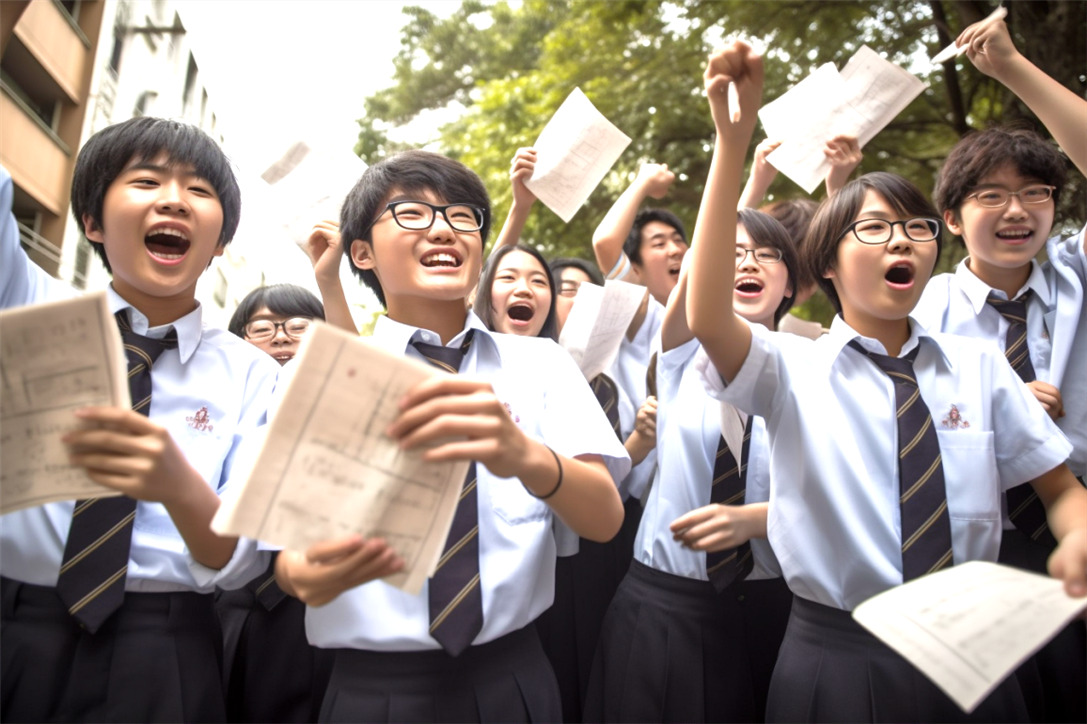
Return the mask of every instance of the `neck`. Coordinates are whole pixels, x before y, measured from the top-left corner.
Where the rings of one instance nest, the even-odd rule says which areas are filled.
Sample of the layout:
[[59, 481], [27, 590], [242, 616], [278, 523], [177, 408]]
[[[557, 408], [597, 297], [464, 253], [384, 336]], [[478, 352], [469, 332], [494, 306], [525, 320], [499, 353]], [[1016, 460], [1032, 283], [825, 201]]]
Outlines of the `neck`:
[[115, 279], [111, 285], [115, 292], [123, 299], [147, 317], [149, 326], [156, 327], [174, 322], [197, 308], [197, 303], [195, 299], [195, 286], [176, 295], [168, 297], [151, 296], [133, 288], [120, 283]]
[[993, 288], [1004, 292], [1009, 299], [1013, 299], [1018, 292], [1026, 283], [1030, 276], [1032, 266], [1029, 263], [1023, 267], [1009, 268], [996, 267], [980, 263], [969, 257], [966, 262], [969, 269], [983, 282]]
[[387, 300], [387, 309], [389, 318], [397, 322], [419, 328], [424, 328], [437, 333], [444, 345], [463, 330], [467, 319], [467, 308], [463, 297], [451, 300], [441, 301], [431, 299], [413, 300]]
[[897, 357], [910, 336], [910, 327], [908, 318], [904, 318], [892, 320], [876, 319], [859, 319], [852, 315], [847, 319], [843, 317], [850, 326], [862, 336], [878, 340], [883, 346], [889, 356]]

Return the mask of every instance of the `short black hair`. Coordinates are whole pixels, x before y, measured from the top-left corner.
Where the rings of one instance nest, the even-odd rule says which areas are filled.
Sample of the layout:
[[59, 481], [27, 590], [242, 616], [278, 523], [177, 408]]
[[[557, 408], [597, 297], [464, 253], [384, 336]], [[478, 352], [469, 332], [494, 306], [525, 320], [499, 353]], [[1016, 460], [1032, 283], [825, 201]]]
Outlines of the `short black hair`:
[[[868, 191], [875, 191], [899, 214], [905, 217], [927, 217], [939, 219], [939, 214], [929, 199], [911, 182], [896, 174], [885, 172], [871, 172], [851, 181], [835, 194], [822, 202], [812, 220], [808, 234], [800, 249], [801, 261], [826, 295], [839, 315], [842, 313], [841, 302], [831, 280], [824, 277], [825, 272], [835, 267], [840, 243], [849, 226], [855, 221], [862, 208]], [[941, 233], [935, 239], [938, 257], [942, 247]]]
[[[818, 205], [814, 200], [807, 198], [794, 198], [776, 201], [761, 207], [758, 210], [776, 218], [785, 228], [798, 251], [803, 242]], [[793, 278], [797, 282], [800, 289], [806, 289], [816, 282], [809, 276], [805, 267], [801, 264]]]
[[1020, 175], [1039, 179], [1042, 183], [1054, 186], [1053, 199], [1056, 208], [1061, 189], [1066, 181], [1067, 158], [1056, 147], [1030, 128], [1010, 126], [1002, 126], [966, 134], [952, 149], [938, 174], [934, 191], [934, 201], [940, 212], [951, 210], [956, 213], [968, 195], [976, 189], [982, 178], [1010, 163]]
[[302, 287], [292, 284], [276, 284], [257, 288], [248, 293], [235, 310], [228, 324], [228, 331], [244, 339], [244, 328], [258, 310], [265, 307], [274, 314], [285, 317], [302, 317], [325, 320], [325, 316], [322, 303], [314, 294]]
[[645, 209], [637, 213], [633, 226], [624, 244], [624, 252], [632, 264], [642, 264], [641, 254], [642, 230], [646, 224], [654, 221], [663, 223], [674, 228], [678, 233], [685, 243], [689, 243], [682, 221], [673, 213], [665, 209]]
[[792, 306], [798, 290], [798, 280], [800, 265], [795, 243], [784, 226], [769, 214], [749, 208], [738, 209], [738, 225], [742, 225], [755, 246], [777, 249], [782, 253], [782, 262], [787, 269], [788, 283], [792, 290], [791, 294], [784, 296], [774, 313], [774, 322], [776, 326]]
[[[201, 129], [185, 122], [145, 116], [131, 119], [112, 125], [91, 136], [78, 154], [71, 189], [71, 211], [80, 230], [85, 236], [84, 216], [88, 214], [96, 226], [101, 227], [105, 193], [123, 170], [132, 162], [152, 161], [164, 153], [169, 165], [191, 165], [198, 176], [207, 180], [217, 193], [223, 214], [223, 222], [219, 240], [220, 248], [231, 242], [237, 230], [241, 208], [241, 194], [231, 163], [219, 145]], [[90, 244], [108, 271], [112, 271], [103, 244]]]
[[387, 306], [384, 293], [376, 274], [371, 270], [360, 269], [355, 264], [349, 250], [355, 240], [371, 241], [369, 227], [384, 210], [383, 206], [394, 192], [411, 193], [432, 192], [448, 203], [465, 203], [481, 208], [483, 212], [483, 224], [480, 230], [481, 250], [485, 246], [491, 223], [490, 200], [485, 187], [479, 177], [460, 162], [432, 152], [415, 149], [397, 153], [369, 167], [348, 194], [341, 209], [340, 226], [344, 249], [354, 273], [375, 295], [383, 306]]
[[604, 278], [598, 267], [595, 264], [584, 259], [573, 257], [562, 257], [553, 259], [549, 263], [550, 270], [555, 279], [561, 279], [561, 272], [566, 268], [575, 268], [580, 270], [587, 275], [592, 283], [600, 286], [604, 286]]
[[481, 274], [473, 306], [475, 312], [489, 329], [494, 330], [495, 326], [492, 314], [492, 288], [498, 265], [503, 257], [513, 251], [520, 251], [529, 254], [538, 261], [547, 279], [551, 293], [551, 298], [547, 316], [538, 336], [558, 340], [558, 331], [555, 306], [555, 300], [557, 293], [555, 278], [548, 264], [540, 252], [532, 246], [519, 243], [512, 245], [503, 245], [492, 252], [485, 265]]

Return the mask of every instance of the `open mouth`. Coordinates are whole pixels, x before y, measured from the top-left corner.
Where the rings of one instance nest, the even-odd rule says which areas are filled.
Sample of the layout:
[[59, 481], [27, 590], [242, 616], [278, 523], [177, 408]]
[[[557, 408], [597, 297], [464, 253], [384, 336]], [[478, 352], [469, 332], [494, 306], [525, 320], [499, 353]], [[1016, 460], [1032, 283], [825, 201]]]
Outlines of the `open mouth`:
[[758, 296], [763, 290], [764, 286], [762, 282], [754, 278], [744, 278], [737, 281], [735, 285], [735, 291], [741, 296], [746, 296], [751, 297]]
[[454, 254], [447, 252], [434, 252], [424, 256], [421, 260], [422, 265], [429, 268], [444, 267], [455, 268], [461, 266], [461, 260]]
[[534, 309], [530, 306], [526, 304], [515, 304], [508, 308], [507, 315], [511, 320], [519, 322], [528, 322], [534, 317]]
[[293, 352], [278, 352], [271, 355], [280, 365], [284, 364], [290, 360], [295, 356]]
[[996, 232], [996, 237], [1003, 241], [1015, 244], [1025, 242], [1032, 238], [1033, 232], [1028, 229], [1016, 229], [1012, 230], [1005, 230]]
[[668, 268], [668, 274], [672, 277], [678, 279], [679, 273], [680, 275], [681, 266], [677, 265], [677, 266]]
[[173, 228], [159, 228], [151, 231], [145, 238], [145, 246], [152, 255], [159, 259], [166, 261], [176, 261], [182, 259], [188, 251], [190, 243], [184, 232]]
[[885, 280], [893, 286], [906, 287], [911, 286], [914, 278], [914, 270], [910, 265], [904, 264], [896, 264], [888, 269], [885, 275]]

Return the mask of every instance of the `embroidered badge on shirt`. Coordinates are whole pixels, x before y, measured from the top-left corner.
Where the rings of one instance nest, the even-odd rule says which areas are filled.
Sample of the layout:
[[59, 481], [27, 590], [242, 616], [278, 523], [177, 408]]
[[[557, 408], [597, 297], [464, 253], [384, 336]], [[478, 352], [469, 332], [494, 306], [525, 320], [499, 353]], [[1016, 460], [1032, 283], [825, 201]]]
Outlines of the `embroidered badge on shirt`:
[[207, 406], [199, 408], [194, 416], [186, 417], [186, 420], [190, 428], [200, 432], [212, 432], [213, 426], [210, 422]]
[[962, 417], [956, 405], [952, 404], [947, 414], [942, 420], [942, 427], [950, 429], [965, 429], [970, 427], [970, 423]]

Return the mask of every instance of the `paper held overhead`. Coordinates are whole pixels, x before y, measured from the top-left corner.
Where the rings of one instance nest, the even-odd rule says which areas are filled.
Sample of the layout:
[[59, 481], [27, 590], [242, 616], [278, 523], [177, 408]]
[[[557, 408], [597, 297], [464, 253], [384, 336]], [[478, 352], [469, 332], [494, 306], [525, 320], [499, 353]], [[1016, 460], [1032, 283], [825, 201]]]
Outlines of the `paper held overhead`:
[[[958, 46], [956, 42], [952, 42], [931, 59], [932, 64], [941, 64], [955, 57], [959, 57], [966, 52], [968, 46]], [[1001, 20], [1006, 17], [1007, 11], [1005, 7], [1001, 5], [981, 22], [986, 25], [996, 21]]]

